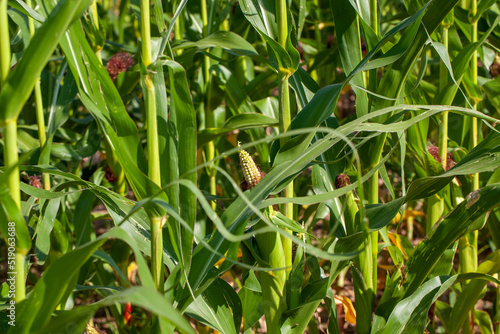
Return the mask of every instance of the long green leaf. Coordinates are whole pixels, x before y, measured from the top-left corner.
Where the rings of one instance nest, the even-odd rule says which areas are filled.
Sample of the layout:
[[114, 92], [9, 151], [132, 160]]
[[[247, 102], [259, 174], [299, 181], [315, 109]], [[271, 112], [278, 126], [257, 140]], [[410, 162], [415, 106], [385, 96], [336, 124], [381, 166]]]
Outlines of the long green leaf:
[[433, 278], [423, 284], [410, 295], [406, 298], [397, 304], [387, 321], [382, 327], [377, 330], [372, 330], [372, 333], [380, 334], [407, 333], [419, 333], [424, 331], [427, 320], [428, 311], [433, 302], [449, 288], [454, 284], [464, 280], [474, 278], [483, 280], [498, 281], [491, 276], [482, 274], [463, 274], [452, 276], [441, 276]]
[[441, 175], [417, 179], [410, 186], [407, 193], [407, 201], [428, 197], [436, 193], [452, 180], [455, 176], [471, 174], [490, 171], [494, 171], [500, 167], [500, 142], [500, 134], [492, 131], [488, 136], [464, 157], [459, 163], [449, 170]]
[[84, 306], [76, 307], [72, 310], [59, 312], [57, 316], [46, 326], [33, 332], [39, 334], [57, 332], [65, 332], [68, 328], [68, 324], [72, 324], [71, 330], [75, 332], [80, 332], [85, 329], [85, 325], [95, 312], [101, 308], [117, 304], [125, 304], [129, 302], [133, 305], [143, 308], [176, 326], [185, 333], [196, 333], [185, 318], [162, 296], [154, 289], [149, 287], [133, 287], [120, 292], [115, 293], [93, 304]]
[[224, 334], [237, 333], [240, 327], [242, 318], [242, 307], [241, 302], [233, 288], [226, 282], [219, 278], [214, 281], [186, 310], [186, 313], [193, 318]]
[[475, 221], [500, 203], [500, 184], [493, 184], [480, 189], [472, 193], [440, 222], [438, 226], [431, 234], [429, 238], [421, 242], [409, 258], [407, 262], [407, 268], [405, 271], [405, 280], [401, 282], [403, 286], [396, 290], [387, 289], [389, 294], [394, 293], [392, 298], [381, 304], [376, 314], [386, 319], [389, 314], [396, 305], [396, 300], [409, 296], [415, 292], [425, 280], [440, 257], [442, 253], [454, 243], [457, 239], [470, 231]]
[[[195, 184], [197, 180], [197, 175], [194, 171], [196, 164], [196, 149], [197, 143], [196, 116], [188, 84], [185, 70], [179, 63], [168, 60], [166, 61], [159, 61], [159, 65], [168, 67], [171, 95], [170, 115], [174, 114], [176, 142], [178, 148], [178, 173], [179, 177], [189, 180]], [[179, 189], [179, 198], [180, 212], [181, 216], [194, 231], [197, 204], [196, 197], [192, 192], [183, 187]], [[180, 230], [182, 248], [181, 252], [186, 270], [189, 268], [192, 250], [193, 240], [193, 236], [185, 229]]]
[[176, 50], [188, 48], [195, 47], [199, 50], [203, 50], [212, 47], [220, 47], [226, 50], [230, 53], [237, 56], [258, 56], [257, 52], [253, 46], [240, 36], [232, 32], [222, 31], [218, 31], [213, 34], [195, 42], [185, 42], [175, 45], [171, 50]]
[[77, 1], [61, 0], [54, 9], [32, 39], [30, 44], [24, 53], [22, 59], [8, 77], [2, 88], [0, 95], [0, 104], [3, 108], [0, 112], [0, 126], [4, 126], [6, 122], [17, 119], [18, 115], [31, 94], [33, 87], [41, 72], [47, 63], [53, 51], [69, 26], [82, 15], [84, 10], [90, 5], [91, 0], [81, 0]]
[[[147, 166], [147, 161], [140, 143], [136, 126], [126, 111], [122, 101], [116, 89], [107, 72], [97, 59], [85, 38], [81, 26], [75, 24], [60, 42], [71, 69], [75, 77], [79, 78], [78, 85], [81, 100], [93, 115], [116, 155], [134, 192], [139, 199], [155, 194], [166, 199], [165, 193], [161, 191], [159, 187], [146, 176]], [[162, 217], [162, 210], [151, 204], [151, 213]]]
[[[3, 221], [0, 225], [0, 232], [2, 236], [7, 242], [8, 245], [14, 245], [18, 252], [23, 254], [27, 254], [31, 248], [31, 238], [27, 226], [19, 209], [13, 200], [5, 182], [0, 187], [0, 221]], [[9, 268], [10, 271], [13, 268]]]
[[[482, 291], [486, 285], [487, 281], [481, 280], [473, 280], [465, 287], [458, 297], [452, 310], [448, 330], [450, 334], [458, 333], [463, 324], [468, 318], [469, 313], [476, 303]], [[478, 266], [477, 273], [492, 275], [500, 271], [500, 252], [498, 250]]]
[[[351, 73], [362, 59], [361, 40], [358, 18], [354, 9], [349, 2], [349, 0], [344, 0], [340, 1], [329, 1], [334, 15], [336, 35], [339, 42], [339, 47], [340, 55], [343, 67], [346, 73]], [[359, 115], [364, 115], [368, 113], [368, 98], [366, 92], [358, 89], [354, 88], [356, 95], [356, 113]], [[352, 84], [363, 87], [365, 86], [362, 73], [358, 73], [352, 77], [351, 82]]]

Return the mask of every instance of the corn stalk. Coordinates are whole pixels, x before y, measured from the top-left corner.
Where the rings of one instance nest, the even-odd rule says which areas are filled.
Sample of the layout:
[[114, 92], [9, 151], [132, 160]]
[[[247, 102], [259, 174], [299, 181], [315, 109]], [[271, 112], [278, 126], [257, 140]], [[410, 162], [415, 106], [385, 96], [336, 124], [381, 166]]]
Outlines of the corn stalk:
[[[478, 231], [476, 230], [466, 235], [459, 240], [459, 271], [463, 273], [476, 271], [478, 266], [478, 260], [477, 256], [478, 252], [477, 248], [478, 238]], [[471, 32], [471, 43], [477, 42], [477, 31], [478, 27], [477, 8], [477, 0], [471, 0], [470, 3], [469, 12]], [[477, 118], [473, 117], [471, 119], [470, 145], [469, 148], [471, 150], [478, 145], [478, 125]], [[477, 86], [478, 80], [478, 54], [476, 50], [472, 56], [470, 66], [471, 66], [472, 82], [473, 86]], [[471, 191], [479, 190], [479, 174], [475, 173], [472, 177], [472, 184]], [[462, 328], [462, 332], [465, 334], [473, 332], [473, 328], [471, 328], [470, 322], [465, 322]], [[477, 109], [478, 99], [473, 96], [473, 109]], [[469, 316], [472, 320], [473, 316], [472, 310]], [[464, 284], [470, 284], [470, 281]]]
[[[4, 127], [4, 159], [5, 167], [9, 174], [8, 179], [8, 186], [11, 197], [19, 210], [21, 207], [20, 179], [18, 164], [19, 159], [18, 155], [17, 136], [17, 117], [7, 121]], [[4, 86], [10, 71], [10, 42], [7, 9], [7, 0], [0, 0], [0, 73], [1, 77], [0, 82], [0, 90]], [[25, 258], [26, 252], [22, 252], [16, 243], [15, 256], [15, 285], [16, 291], [14, 300], [17, 303], [25, 299], [25, 284], [24, 280], [25, 274]]]
[[[150, 23], [150, 2], [147, 0], [141, 0], [141, 34], [142, 60], [144, 68], [142, 75], [143, 85], [143, 89], [145, 92], [145, 107], [147, 123], [147, 138], [148, 160], [148, 174], [151, 180], [161, 187], [161, 180], [159, 154], [158, 131], [155, 97], [154, 83], [147, 69], [152, 62]], [[163, 292], [164, 279], [163, 270], [163, 240], [162, 229], [166, 221], [166, 217], [162, 216], [150, 215], [151, 227], [151, 262], [153, 277], [158, 291]]]
[[[211, 110], [210, 101], [212, 88], [211, 90], [210, 65], [210, 58], [204, 54], [203, 61], [204, 94], [205, 127], [206, 128], [215, 128], [215, 115], [213, 110]], [[203, 28], [203, 33], [204, 37], [207, 37], [209, 32], [208, 21], [207, 0], [201, 0], [201, 9]], [[207, 167], [207, 173], [209, 177], [209, 190], [211, 195], [217, 195], [216, 170], [211, 167]], [[213, 160], [215, 156], [215, 145], [214, 141], [210, 141], [207, 145], [206, 150], [206, 160], [209, 161]], [[211, 206], [214, 211], [216, 208], [216, 202], [212, 200]]]
[[[278, 69], [278, 76], [279, 100], [279, 127], [280, 133], [284, 133], [290, 129], [291, 121], [290, 101], [289, 90], [289, 84], [288, 80], [290, 73], [282, 69]], [[289, 11], [287, 0], [276, 0], [276, 4], [278, 23], [278, 42], [285, 50], [289, 32], [287, 19]], [[285, 266], [290, 268], [292, 265], [292, 240], [282, 237], [281, 241], [285, 258]], [[283, 213], [285, 216], [292, 220], [294, 219], [293, 207], [293, 203], [285, 203], [282, 207]], [[283, 194], [287, 198], [293, 198], [294, 194], [294, 183], [292, 180], [286, 187]], [[280, 141], [282, 148], [286, 142], [286, 138], [282, 138]], [[287, 270], [287, 277], [289, 273]]]
[[[42, 96], [40, 82], [40, 77], [35, 82], [34, 90], [35, 98], [36, 117], [37, 121], [39, 141], [41, 150], [45, 147], [46, 141], [46, 134], [45, 121], [44, 117]], [[42, 175], [43, 181], [43, 185], [45, 190], [49, 190], [51, 187], [50, 180], [50, 176], [45, 173]], [[29, 16], [28, 21], [30, 36], [32, 39], [35, 33], [34, 19]], [[33, 7], [32, 0], [27, 0], [26, 3], [29, 7]]]

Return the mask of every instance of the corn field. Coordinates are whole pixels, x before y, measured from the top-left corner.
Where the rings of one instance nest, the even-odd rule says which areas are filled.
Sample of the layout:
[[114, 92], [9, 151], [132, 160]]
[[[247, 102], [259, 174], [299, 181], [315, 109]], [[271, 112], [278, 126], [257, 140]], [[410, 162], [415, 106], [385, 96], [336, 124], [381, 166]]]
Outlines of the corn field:
[[500, 5], [492, 0], [0, 0], [0, 333], [306, 333], [414, 334], [426, 333], [500, 333]]

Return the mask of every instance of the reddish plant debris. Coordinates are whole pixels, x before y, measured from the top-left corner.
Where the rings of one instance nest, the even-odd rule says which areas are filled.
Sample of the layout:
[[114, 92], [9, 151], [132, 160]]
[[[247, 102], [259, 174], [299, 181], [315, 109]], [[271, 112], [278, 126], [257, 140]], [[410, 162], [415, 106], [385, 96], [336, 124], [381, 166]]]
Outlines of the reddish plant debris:
[[303, 59], [304, 54], [303, 43], [299, 41], [297, 44], [297, 49], [300, 55], [300, 58]]
[[43, 186], [41, 182], [41, 176], [39, 175], [28, 176], [29, 180], [29, 185], [30, 185], [37, 188], [42, 189], [43, 189]]
[[343, 119], [355, 113], [356, 113], [355, 99], [355, 95], [353, 90], [350, 86], [346, 86], [341, 92], [339, 98], [337, 102], [337, 106], [338, 118]]
[[338, 174], [335, 179], [335, 188], [338, 189], [339, 189], [351, 184], [349, 176], [345, 175], [347, 174]]
[[490, 65], [489, 71], [492, 78], [496, 78], [500, 73], [500, 56], [496, 55], [495, 60], [491, 66]]
[[126, 71], [128, 68], [132, 67], [135, 63], [131, 55], [125, 52], [121, 52], [112, 56], [109, 60], [106, 67], [109, 74], [113, 82], [119, 74]]
[[336, 42], [335, 35], [331, 34], [328, 34], [326, 40], [326, 48], [329, 49], [327, 48], [332, 48], [335, 44]]
[[[441, 163], [442, 161], [441, 157], [439, 155], [439, 149], [437, 146], [433, 145], [432, 145], [428, 147], [428, 151], [430, 155], [431, 154], [435, 160]], [[447, 159], [445, 171], [446, 169], [446, 171], [453, 167], [456, 163], [453, 159], [453, 154], [450, 152], [447, 153]]]
[[108, 181], [112, 183], [116, 181], [116, 178], [113, 172], [109, 166], [106, 167], [105, 177]]

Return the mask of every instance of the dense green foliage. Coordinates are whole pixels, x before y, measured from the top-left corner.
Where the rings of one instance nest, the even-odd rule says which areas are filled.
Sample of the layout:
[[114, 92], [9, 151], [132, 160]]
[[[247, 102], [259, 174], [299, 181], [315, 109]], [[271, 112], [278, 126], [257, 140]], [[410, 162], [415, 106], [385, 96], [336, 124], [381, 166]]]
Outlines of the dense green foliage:
[[[111, 333], [320, 333], [424, 333], [492, 333], [500, 331], [500, 250], [500, 113], [500, 6], [494, 0], [241, 0], [237, 1], [201, 0], [0, 0], [0, 227], [3, 268], [11, 280], [1, 283], [0, 332], [19, 333], [81, 332], [95, 328]], [[15, 306], [15, 327], [9, 321], [11, 299]]]

